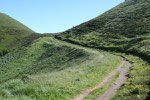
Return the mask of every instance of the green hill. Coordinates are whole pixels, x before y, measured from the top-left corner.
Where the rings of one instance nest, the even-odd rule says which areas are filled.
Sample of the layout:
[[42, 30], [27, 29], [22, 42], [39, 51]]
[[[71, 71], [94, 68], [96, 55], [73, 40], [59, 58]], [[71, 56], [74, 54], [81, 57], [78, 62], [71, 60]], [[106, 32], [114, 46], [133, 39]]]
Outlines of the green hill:
[[34, 31], [33, 31], [24, 25], [14, 19], [13, 19], [7, 15], [2, 13], [0, 13], [0, 55], [3, 55], [13, 49], [19, 48], [20, 46], [25, 45], [26, 45], [33, 40], [33, 38], [39, 37], [38, 36], [38, 34], [35, 34]]
[[124, 2], [117, 6], [101, 15], [91, 20], [73, 28], [68, 30], [62, 34], [65, 36], [66, 34], [66, 37], [72, 37], [79, 38], [79, 36], [90, 34], [95, 34], [91, 32], [104, 34], [108, 34], [115, 35], [116, 38], [118, 38], [122, 36], [125, 37], [135, 37], [141, 35], [146, 35], [150, 33], [150, 17], [149, 12], [150, 14], [149, 0], [127, 0]]
[[117, 48], [118, 47], [126, 50], [129, 49], [138, 48], [141, 50], [149, 50], [150, 48], [149, 49], [150, 40], [149, 42], [150, 36], [150, 7], [149, 5], [150, 1], [148, 0], [126, 0], [126, 1], [117, 6], [101, 15], [91, 20], [73, 28], [66, 31], [57, 36], [57, 38], [60, 38], [64, 40], [69, 40], [86, 46], [103, 47], [113, 47]]
[[[126, 1], [122, 3], [101, 15], [91, 20], [73, 28], [59, 34], [55, 36], [55, 38], [75, 44], [81, 45], [82, 46], [94, 48], [101, 49], [109, 51], [124, 53], [131, 55], [140, 57], [140, 58], [134, 58], [127, 58], [131, 61], [132, 67], [129, 73], [129, 78], [127, 82], [122, 86], [113, 99], [114, 100], [131, 100], [129, 99], [136, 100], [149, 100], [150, 96], [150, 71], [149, 67], [150, 61], [150, 0], [126, 0]], [[138, 59], [142, 58], [143, 60]], [[145, 60], [147, 62], [142, 61]]]
[[[130, 71], [128, 73], [128, 80], [121, 87], [112, 98], [114, 100], [149, 100], [150, 86], [150, 69], [149, 65], [150, 61], [150, 14], [150, 0], [126, 0], [126, 1], [117, 6], [101, 15], [91, 20], [73, 28], [61, 33], [54, 35], [55, 38], [53, 38], [53, 34], [49, 37], [40, 38], [35, 40], [34, 39], [42, 36], [35, 33], [30, 29], [4, 14], [0, 14], [0, 48], [2, 52], [1, 55], [4, 54], [0, 59], [0, 100], [69, 100], [77, 96], [83, 91], [95, 86], [105, 78], [110, 72], [114, 71], [121, 62], [119, 57], [103, 51], [94, 49], [101, 49], [109, 51], [114, 51], [110, 53], [116, 54], [123, 55], [126, 59], [130, 61], [131, 65]], [[99, 97], [99, 93], [105, 92], [105, 88], [109, 88], [112, 84], [109, 82], [110, 86], [100, 88], [90, 95]], [[7, 53], [9, 49], [14, 51]], [[45, 34], [44, 36], [49, 36], [50, 34]], [[115, 76], [114, 81], [119, 76]]]
[[70, 98], [74, 98], [75, 96], [80, 94], [80, 92], [94, 86], [104, 79], [109, 73], [115, 70], [119, 66], [121, 61], [119, 57], [114, 55], [109, 54], [104, 52], [100, 52], [93, 49], [90, 49], [74, 45], [61, 41], [52, 38], [44, 37], [46, 38], [41, 38], [34, 41], [31, 45], [7, 54], [0, 58], [0, 99], [3, 100], [35, 100], [33, 99], [40, 100], [67, 100]]

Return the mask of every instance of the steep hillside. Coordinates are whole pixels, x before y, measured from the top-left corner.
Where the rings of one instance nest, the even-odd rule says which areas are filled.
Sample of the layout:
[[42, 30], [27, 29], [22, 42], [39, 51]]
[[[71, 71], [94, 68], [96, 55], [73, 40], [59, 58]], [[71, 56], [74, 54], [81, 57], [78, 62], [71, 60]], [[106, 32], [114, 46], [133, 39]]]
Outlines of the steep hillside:
[[9, 53], [4, 56], [0, 58], [0, 99], [3, 100], [24, 100], [22, 99], [29, 100], [67, 100], [76, 96], [82, 91], [94, 86], [104, 79], [111, 72], [115, 70], [120, 65], [121, 61], [119, 57], [104, 52], [100, 52], [93, 49], [90, 49], [74, 45], [61, 41], [51, 38], [46, 37], [33, 41], [35, 42], [28, 47], [25, 47], [19, 50]]
[[79, 38], [79, 36], [90, 34], [99, 33], [99, 35], [102, 34], [108, 34], [115, 35], [115, 37], [119, 36], [118, 39], [120, 36], [121, 35], [125, 37], [135, 37], [139, 35], [146, 35], [150, 33], [150, 11], [149, 0], [125, 0], [127, 1], [117, 6], [101, 15], [89, 21], [71, 29], [70, 29], [63, 33], [64, 37], [66, 34], [66, 37], [72, 37]]
[[87, 22], [68, 30], [59, 34], [54, 37], [58, 39], [66, 41], [71, 43], [93, 48], [101, 49], [109, 51], [124, 53], [131, 55], [137, 56], [139, 57], [129, 57], [130, 62], [131, 60], [132, 65], [131, 69], [129, 73], [129, 78], [126, 84], [124, 84], [116, 95], [113, 99], [116, 100], [130, 100], [128, 99], [137, 100], [145, 100], [145, 99], [149, 100], [150, 96], [150, 71], [149, 67], [150, 59], [150, 0], [126, 0], [126, 1], [117, 6], [101, 15]]
[[7, 15], [2, 13], [0, 13], [0, 56], [5, 54], [6, 53], [10, 50], [15, 49], [23, 45], [26, 45], [33, 40], [33, 38], [39, 37], [38, 36], [38, 34], [36, 34], [30, 29], [24, 25], [14, 19], [13, 19]]
[[[61, 33], [54, 35], [55, 38], [51, 37], [46, 37], [38, 39], [29, 44], [36, 36], [39, 37], [39, 35], [33, 34], [34, 32], [23, 25], [12, 19], [6, 15], [1, 14], [2, 18], [0, 28], [0, 45], [2, 49], [2, 54], [8, 51], [4, 49], [14, 49], [24, 45], [31, 44], [26, 47], [21, 48], [8, 53], [0, 58], [0, 100], [69, 100], [77, 96], [84, 91], [95, 86], [100, 82], [102, 82], [105, 78], [107, 76], [117, 68], [121, 61], [119, 57], [106, 52], [98, 51], [91, 48], [104, 49], [102, 50], [114, 51], [111, 53], [123, 56], [131, 63], [131, 67], [128, 73], [128, 80], [121, 87], [112, 98], [114, 100], [149, 100], [150, 96], [150, 66], [149, 68], [150, 59], [150, 0], [124, 0], [126, 1], [110, 10], [99, 16], [87, 22]], [[112, 84], [118, 77], [117, 73], [112, 80], [105, 86], [98, 89], [86, 99], [92, 100], [91, 97], [94, 100], [109, 88]], [[47, 36], [48, 34], [44, 34]], [[92, 47], [88, 48], [85, 47]]]
[[89, 21], [71, 29], [67, 30], [67, 31], [60, 34], [61, 35], [56, 36], [56, 38], [59, 38], [68, 40], [73, 41], [80, 44], [88, 46], [101, 47], [118, 47], [122, 49], [129, 49], [138, 48], [141, 50], [148, 50], [150, 49], [149, 45], [150, 43], [149, 38], [150, 40], [150, 1], [148, 0], [126, 0], [125, 2], [117, 6], [101, 15]]

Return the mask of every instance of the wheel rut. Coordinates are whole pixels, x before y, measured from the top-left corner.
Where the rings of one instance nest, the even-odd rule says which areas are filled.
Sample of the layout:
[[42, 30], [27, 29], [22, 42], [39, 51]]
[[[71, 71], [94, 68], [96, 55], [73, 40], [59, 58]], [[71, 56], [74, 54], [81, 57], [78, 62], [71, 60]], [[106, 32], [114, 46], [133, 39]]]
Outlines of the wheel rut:
[[116, 91], [120, 88], [123, 83], [125, 83], [128, 77], [127, 76], [127, 72], [128, 72], [130, 67], [130, 63], [126, 61], [123, 61], [126, 63], [126, 67], [124, 68], [120, 68], [119, 72], [120, 74], [118, 79], [113, 83], [112, 87], [109, 88], [104, 94], [100, 96], [97, 100], [109, 100], [111, 96], [115, 95], [113, 94], [117, 92]]
[[[119, 71], [120, 75], [119, 73], [119, 78], [113, 83], [112, 87], [107, 90], [106, 91], [103, 95], [102, 95], [96, 100], [108, 100], [117, 90], [118, 89], [119, 89], [122, 84], [127, 80], [127, 76], [126, 75], [129, 69], [130, 65], [130, 63], [126, 61], [121, 57], [122, 62], [121, 63], [115, 71], [110, 73], [104, 80], [94, 87], [90, 89], [88, 89], [84, 91], [78, 96], [74, 99], [72, 100], [81, 100], [85, 98], [86, 97], [95, 90], [103, 86], [113, 79], [113, 78]], [[126, 67], [124, 68], [121, 67], [125, 64], [126, 64]]]

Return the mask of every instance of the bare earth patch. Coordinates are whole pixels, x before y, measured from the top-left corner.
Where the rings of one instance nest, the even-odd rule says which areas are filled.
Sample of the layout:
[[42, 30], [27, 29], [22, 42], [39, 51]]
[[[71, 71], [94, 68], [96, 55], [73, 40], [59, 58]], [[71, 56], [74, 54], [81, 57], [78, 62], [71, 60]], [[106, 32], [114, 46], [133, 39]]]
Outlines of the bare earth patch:
[[[109, 76], [108, 76], [101, 82], [93, 88], [89, 89], [86, 89], [88, 90], [82, 92], [79, 96], [74, 99], [75, 100], [81, 100], [87, 96], [96, 89], [97, 89], [103, 86], [108, 83], [111, 79], [113, 79], [114, 76], [119, 72], [120, 74], [118, 79], [114, 82], [112, 87], [107, 90], [104, 94], [97, 99], [98, 100], [107, 100], [118, 90], [116, 89], [120, 89], [119, 88], [127, 79], [126, 73], [128, 72], [130, 66], [129, 62], [125, 61], [122, 57], [121, 60], [122, 58], [122, 63], [120, 65], [117, 70], [109, 74]], [[121, 67], [125, 64], [126, 64], [126, 67], [124, 68]]]
[[126, 63], [126, 67], [124, 68], [120, 68], [119, 70], [120, 74], [118, 79], [113, 83], [112, 87], [107, 90], [104, 94], [100, 96], [97, 100], [107, 100], [119, 89], [122, 84], [126, 82], [127, 78], [127, 76], [126, 75], [130, 67], [130, 63], [126, 61], [122, 61], [125, 63]]

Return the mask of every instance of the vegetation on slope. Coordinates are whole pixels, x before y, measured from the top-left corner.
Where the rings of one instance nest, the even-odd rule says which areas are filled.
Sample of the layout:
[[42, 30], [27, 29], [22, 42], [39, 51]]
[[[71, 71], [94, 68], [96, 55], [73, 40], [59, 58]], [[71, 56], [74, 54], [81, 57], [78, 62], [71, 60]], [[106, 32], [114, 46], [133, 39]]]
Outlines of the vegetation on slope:
[[9, 51], [13, 49], [20, 48], [20, 46], [21, 46], [25, 45], [24, 46], [28, 45], [31, 41], [39, 37], [39, 35], [35, 33], [30, 29], [24, 25], [14, 19], [13, 19], [10, 17], [2, 13], [0, 13], [0, 56], [4, 55], [9, 52]]
[[73, 28], [68, 30], [62, 34], [60, 34], [61, 37], [61, 35], [68, 38], [72, 38], [83, 39], [79, 37], [84, 35], [84, 36], [88, 35], [93, 34], [93, 35], [97, 33], [99, 36], [100, 38], [101, 36], [102, 35], [108, 35], [115, 36], [110, 38], [120, 38], [121, 36], [124, 37], [135, 37], [139, 35], [141, 36], [142, 35], [149, 34], [150, 32], [150, 17], [149, 12], [150, 14], [149, 0], [127, 0], [127, 1], [117, 6], [101, 15], [87, 22]]
[[41, 100], [65, 100], [76, 97], [81, 91], [85, 90], [94, 86], [104, 79], [108, 74], [117, 68], [121, 61], [119, 57], [106, 53], [101, 53], [98, 51], [81, 47], [64, 42], [51, 38], [45, 37], [34, 41], [34, 43], [28, 47], [9, 53], [4, 56], [0, 58], [0, 99], [5, 100], [34, 100], [32, 99]]
[[[72, 98], [88, 87], [92, 87], [100, 81], [114, 69], [120, 60], [115, 56], [99, 53], [92, 50], [83, 49], [83, 48], [71, 45], [60, 41], [47, 38], [43, 38], [35, 41], [35, 43], [26, 48], [21, 49], [8, 54], [0, 58], [0, 84], [1, 82], [0, 91], [0, 99], [5, 100], [9, 100], [15, 99], [19, 100], [26, 99], [24, 100], [37, 99], [51, 99], [64, 100]], [[150, 61], [150, 19], [150, 11], [149, 0], [128, 0], [107, 12], [89, 21], [55, 36], [55, 38], [84, 46], [127, 53], [129, 54], [136, 55], [148, 61]], [[150, 91], [149, 85], [150, 83], [149, 69], [149, 65], [145, 62], [138, 58], [133, 57], [129, 57], [126, 59], [133, 60], [132, 68], [129, 73], [129, 79], [120, 89], [112, 99], [117, 100], [123, 99], [126, 100], [131, 99], [136, 100], [140, 100], [149, 99], [148, 94]], [[10, 41], [14, 41], [14, 37], [13, 39], [9, 37], [11, 32], [6, 30], [4, 26], [2, 29], [3, 30], [10, 34], [4, 37], [6, 37], [6, 41], [4, 41], [3, 37], [0, 37], [0, 43], [4, 44], [3, 48], [7, 47], [11, 48]], [[97, 92], [102, 91], [98, 90], [92, 95], [97, 95]], [[15, 33], [23, 33], [25, 32], [15, 31]], [[17, 44], [14, 48], [21, 45]], [[8, 42], [7, 38], [9, 38]]]
[[89, 21], [60, 34], [55, 37], [59, 39], [60, 39], [79, 44], [86, 46], [95, 47], [106, 47], [112, 49], [114, 48], [115, 50], [118, 49], [118, 51], [125, 51], [134, 49], [146, 52], [150, 49], [149, 45], [150, 43], [149, 38], [150, 40], [150, 21], [150, 17], [149, 15], [150, 11], [149, 0], [127, 0], [127, 1], [121, 4], [107, 12]]
[[[71, 29], [67, 30], [67, 31], [55, 36], [55, 38], [66, 41], [71, 43], [78, 44], [83, 46], [101, 49], [111, 51], [120, 52], [133, 55], [138, 56], [149, 63], [150, 63], [150, 8], [149, 3], [150, 5], [150, 0], [127, 0], [124, 2], [105, 13], [89, 21]], [[119, 91], [123, 94], [118, 95], [119, 100], [123, 97], [127, 100], [130, 98], [137, 100], [142, 98], [146, 100], [146, 96], [148, 96], [150, 89], [148, 88], [150, 83], [149, 73], [149, 65], [144, 63], [139, 63], [135, 61], [132, 61], [136, 64], [141, 66], [139, 67], [143, 69], [144, 70], [136, 70], [138, 71], [133, 70], [138, 74], [129, 74], [129, 77], [133, 77], [128, 79], [133, 81], [130, 81], [130, 86], [132, 83], [132, 86], [128, 88], [129, 85], [122, 86], [122, 90], [129, 89], [130, 91], [123, 92]], [[144, 78], [144, 82], [139, 82]], [[138, 82], [135, 80], [139, 78]], [[149, 78], [145, 79], [145, 76]], [[146, 90], [140, 90], [141, 88]], [[137, 76], [140, 75], [141, 77]], [[116, 100], [117, 98], [113, 99]], [[133, 91], [135, 90], [136, 92]]]

